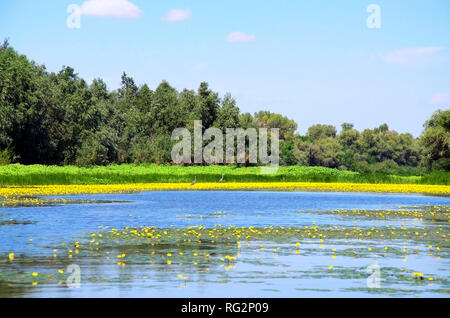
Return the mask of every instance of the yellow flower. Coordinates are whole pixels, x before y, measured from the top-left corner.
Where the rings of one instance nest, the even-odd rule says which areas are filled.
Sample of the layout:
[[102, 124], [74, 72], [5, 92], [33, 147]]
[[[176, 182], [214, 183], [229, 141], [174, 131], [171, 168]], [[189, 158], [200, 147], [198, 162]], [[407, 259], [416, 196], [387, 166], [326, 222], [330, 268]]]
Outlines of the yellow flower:
[[38, 274], [37, 272], [33, 272], [32, 275], [33, 276], [35, 277], [39, 275]]
[[14, 253], [10, 253], [9, 256], [9, 260], [14, 260]]
[[[224, 190], [266, 189], [305, 190], [353, 191], [369, 192], [423, 193], [438, 194], [450, 194], [450, 186], [444, 185], [401, 184], [377, 184], [355, 183], [330, 183], [308, 182], [264, 182], [250, 183], [240, 182], [224, 184], [212, 183], [205, 182], [197, 185], [195, 189], [206, 190], [210, 190], [219, 189]], [[137, 183], [135, 184], [115, 184], [93, 185], [67, 185], [47, 186], [25, 187], [8, 187], [0, 188], [0, 196], [5, 197], [11, 197], [18, 194], [25, 195], [59, 195], [70, 194], [93, 193], [120, 193], [132, 191], [180, 190], [190, 189], [189, 183]]]

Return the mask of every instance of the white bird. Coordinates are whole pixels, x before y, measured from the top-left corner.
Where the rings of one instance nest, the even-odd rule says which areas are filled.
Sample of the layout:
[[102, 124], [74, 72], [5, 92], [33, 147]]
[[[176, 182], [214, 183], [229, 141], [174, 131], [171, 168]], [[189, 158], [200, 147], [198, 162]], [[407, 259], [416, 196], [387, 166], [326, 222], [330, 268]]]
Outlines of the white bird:
[[194, 181], [192, 181], [190, 185], [192, 186], [196, 184], [196, 175]]
[[224, 174], [222, 174], [222, 176], [220, 180], [217, 182], [222, 183], [224, 178]]

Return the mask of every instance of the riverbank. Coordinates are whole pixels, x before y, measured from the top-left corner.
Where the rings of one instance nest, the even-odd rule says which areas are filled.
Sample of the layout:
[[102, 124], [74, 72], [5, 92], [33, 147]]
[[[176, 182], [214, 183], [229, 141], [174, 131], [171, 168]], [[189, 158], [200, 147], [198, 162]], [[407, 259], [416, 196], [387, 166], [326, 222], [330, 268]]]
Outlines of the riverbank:
[[128, 184], [145, 183], [189, 183], [196, 178], [198, 183], [216, 183], [223, 177], [224, 183], [260, 183], [279, 182], [344, 183], [393, 184], [407, 184], [450, 185], [450, 172], [435, 172], [418, 176], [404, 175], [392, 175], [380, 173], [367, 174], [320, 167], [290, 166], [283, 166], [279, 168], [276, 174], [261, 174], [261, 167], [207, 166], [191, 166], [187, 167], [163, 165], [134, 165], [130, 164], [86, 167], [66, 166], [23, 165], [15, 164], [11, 165], [0, 166], [0, 186], [64, 185]]

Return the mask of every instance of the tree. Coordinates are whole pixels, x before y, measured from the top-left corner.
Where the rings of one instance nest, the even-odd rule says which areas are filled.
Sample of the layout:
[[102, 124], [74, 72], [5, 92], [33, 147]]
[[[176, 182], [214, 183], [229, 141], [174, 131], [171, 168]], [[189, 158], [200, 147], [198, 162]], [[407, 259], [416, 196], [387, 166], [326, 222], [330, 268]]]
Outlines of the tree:
[[80, 166], [101, 165], [105, 165], [117, 161], [117, 157], [118, 153], [117, 148], [117, 136], [116, 132], [108, 127], [102, 127], [98, 132], [88, 132], [82, 141], [80, 146], [77, 151], [77, 157], [75, 163]]
[[292, 140], [298, 127], [294, 120], [292, 120], [286, 117], [276, 113], [272, 113], [268, 111], [261, 111], [254, 114], [254, 121], [255, 125], [259, 128], [279, 128], [279, 133], [280, 139], [288, 141]]
[[343, 146], [348, 148], [350, 149], [355, 143], [358, 139], [360, 135], [360, 133], [356, 130], [352, 129], [348, 128], [350, 129], [343, 129], [339, 135], [338, 138], [340, 142]]
[[171, 133], [174, 129], [179, 127], [182, 120], [177, 112], [180, 109], [178, 99], [178, 92], [164, 80], [158, 86], [156, 90], [154, 91], [151, 103], [149, 115], [152, 120], [152, 130], [151, 128], [152, 135], [158, 132]]
[[344, 123], [341, 125], [342, 131], [353, 130], [354, 126], [352, 123]]
[[424, 148], [424, 162], [429, 170], [441, 170], [450, 171], [450, 153], [449, 149], [450, 139], [450, 110], [437, 110], [424, 125], [425, 129], [421, 137], [421, 142]]
[[315, 166], [322, 166], [332, 168], [338, 168], [341, 162], [343, 153], [342, 152], [342, 147], [336, 139], [332, 137], [325, 137], [319, 139], [312, 144], [310, 148], [310, 165]]
[[179, 116], [181, 119], [180, 127], [184, 127], [188, 129], [193, 133], [194, 120], [199, 120], [200, 116], [195, 114], [196, 107], [197, 103], [197, 98], [195, 90], [190, 90], [184, 89], [179, 96]]
[[193, 112], [196, 119], [202, 121], [203, 128], [206, 129], [212, 126], [216, 119], [219, 109], [219, 104], [220, 100], [218, 94], [209, 89], [208, 83], [202, 82], [198, 89], [197, 98], [197, 102]]
[[218, 108], [218, 113], [216, 121], [214, 127], [221, 128], [224, 132], [226, 128], [235, 128], [239, 127], [239, 109], [236, 105], [236, 102], [234, 98], [232, 98], [231, 94], [227, 93], [222, 101], [219, 110]]
[[281, 149], [280, 156], [280, 164], [282, 165], [286, 165], [290, 166], [292, 165], [296, 165], [298, 162], [294, 153], [294, 142], [292, 141], [282, 141], [280, 145]]
[[249, 113], [241, 113], [243, 114], [239, 114], [239, 123], [240, 127], [244, 129], [253, 128], [257, 128], [254, 122], [254, 120], [253, 116]]
[[120, 99], [121, 98], [125, 98], [131, 96], [136, 96], [138, 89], [132, 77], [128, 77], [126, 73], [124, 72], [123, 71], [121, 78], [121, 83], [122, 85], [120, 89], [118, 90]]
[[329, 137], [335, 138], [337, 132], [335, 127], [331, 125], [327, 125], [317, 124], [308, 128], [308, 136], [314, 139], [317, 139]]
[[44, 163], [50, 163], [50, 155], [54, 153], [54, 146], [49, 138], [48, 133], [42, 126], [42, 122], [45, 115], [45, 110], [49, 92], [45, 78], [45, 68], [27, 60], [24, 55], [20, 55], [10, 47], [6, 39], [0, 49], [0, 149], [9, 149], [24, 163], [32, 163], [36, 161]]

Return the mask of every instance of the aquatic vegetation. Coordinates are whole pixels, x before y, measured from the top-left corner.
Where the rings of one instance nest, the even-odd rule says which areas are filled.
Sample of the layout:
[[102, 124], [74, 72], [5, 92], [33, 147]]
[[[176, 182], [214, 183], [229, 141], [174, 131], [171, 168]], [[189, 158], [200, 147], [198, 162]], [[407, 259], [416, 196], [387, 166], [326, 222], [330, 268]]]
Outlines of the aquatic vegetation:
[[441, 195], [446, 196], [450, 195], [450, 185], [402, 184], [357, 183], [341, 182], [343, 183], [296, 182], [232, 182], [228, 183], [206, 182], [199, 182], [194, 185], [187, 183], [166, 183], [137, 183], [115, 184], [97, 184], [45, 185], [0, 187], [0, 206], [38, 206], [56, 204], [81, 203], [105, 203], [110, 201], [74, 200], [75, 199], [52, 198], [46, 198], [42, 196], [54, 196], [88, 194], [119, 193], [127, 193], [145, 191], [176, 191], [193, 190], [204, 191], [213, 190], [227, 191], [248, 190], [283, 191], [323, 191], [346, 192], [366, 192], [389, 193], [420, 193], [434, 195]]
[[189, 183], [196, 177], [200, 183], [207, 182], [216, 183], [224, 174], [224, 183], [237, 182], [328, 182], [337, 183], [341, 182], [358, 183], [434, 184], [448, 185], [450, 181], [449, 172], [435, 172], [421, 176], [405, 176], [376, 173], [365, 174], [322, 167], [288, 166], [281, 166], [276, 174], [270, 175], [261, 174], [261, 167], [209, 166], [191, 166], [187, 167], [164, 165], [134, 165], [128, 164], [90, 167], [60, 166], [28, 165], [13, 164], [13, 165], [0, 166], [0, 186], [27, 185], [75, 184], [115, 184], [138, 183]]
[[8, 219], [10, 220], [0, 220], [0, 226], [9, 225], [25, 225], [34, 224], [37, 222], [31, 221], [26, 221], [28, 220], [20, 221], [12, 219]]
[[[129, 241], [136, 245], [138, 240], [145, 244], [163, 245], [185, 244], [183, 245], [200, 244], [204, 246], [213, 246], [217, 244], [235, 244], [240, 245], [240, 241], [256, 241], [287, 242], [302, 239], [311, 239], [321, 243], [325, 239], [355, 239], [359, 240], [366, 239], [374, 240], [379, 239], [385, 240], [389, 239], [400, 240], [406, 239], [420, 242], [441, 241], [441, 246], [448, 246], [450, 233], [446, 229], [439, 227], [431, 231], [425, 227], [387, 226], [383, 227], [363, 229], [355, 227], [331, 226], [321, 228], [315, 225], [300, 227], [269, 226], [265, 227], [239, 227], [233, 226], [223, 227], [219, 225], [213, 228], [206, 228], [200, 225], [186, 228], [170, 228], [164, 229], [152, 227], [146, 227], [118, 229], [113, 229], [102, 234], [101, 238], [89, 240], [91, 244], [95, 242], [100, 244]], [[301, 243], [295, 242], [297, 248]]]
[[[371, 219], [379, 219], [402, 218], [408, 219], [409, 218], [418, 219], [419, 221], [428, 220], [435, 222], [446, 222], [450, 223], [450, 206], [425, 206], [419, 207], [399, 207], [398, 209], [378, 210], [354, 209], [349, 210], [345, 209], [340, 209], [325, 211], [309, 211], [306, 213], [327, 214], [331, 214], [350, 217], [351, 216], [363, 217]], [[300, 211], [297, 213], [305, 213], [307, 212]]]
[[23, 196], [19, 194], [7, 195], [3, 196], [0, 192], [0, 207], [26, 207], [47, 206], [51, 205], [72, 204], [79, 204], [88, 203], [92, 204], [94, 203], [98, 204], [107, 203], [118, 203], [122, 201], [102, 200], [85, 200], [75, 199], [53, 198], [49, 198], [33, 196], [31, 194]]
[[186, 214], [182, 216], [176, 216], [186, 219], [207, 219], [218, 218], [226, 216], [228, 214], [225, 212], [219, 211], [215, 211], [217, 212], [210, 213], [203, 215], [198, 215]]
[[[29, 257], [25, 255], [16, 255], [0, 258], [0, 290], [5, 284], [10, 287], [18, 284], [33, 287], [40, 285], [64, 284], [67, 277], [64, 267], [72, 262], [91, 268], [83, 279], [91, 283], [106, 283], [131, 281], [138, 279], [149, 280], [153, 271], [169, 284], [180, 284], [185, 288], [198, 281], [209, 282], [198, 274], [205, 273], [213, 277], [227, 273], [227, 278], [213, 282], [217, 284], [226, 284], [234, 281], [287, 279], [316, 279], [329, 278], [364, 282], [367, 277], [366, 267], [342, 265], [342, 260], [403, 259], [407, 265], [407, 258], [422, 255], [435, 258], [448, 258], [450, 250], [448, 227], [408, 226], [391, 226], [364, 228], [337, 226], [320, 227], [312, 224], [304, 227], [276, 226], [254, 227], [216, 225], [212, 228], [199, 225], [182, 228], [159, 228], [152, 226], [113, 228], [102, 226], [87, 235], [55, 247], [53, 257]], [[446, 278], [418, 271], [414, 268], [382, 267], [383, 288], [377, 292], [395, 296], [400, 292], [409, 293], [422, 291], [416, 289], [414, 284], [433, 284], [429, 290], [438, 293], [448, 293], [449, 283]], [[281, 266], [277, 258], [296, 257], [314, 260], [315, 266], [280, 272], [275, 269]], [[251, 266], [262, 266], [267, 269], [262, 272], [239, 270]], [[348, 291], [355, 290], [372, 293], [378, 291], [362, 287], [349, 287]], [[125, 271], [116, 277], [111, 275], [112, 267]], [[22, 270], [15, 271], [11, 264]], [[45, 268], [38, 271], [34, 268]]]
[[[426, 226], [418, 227], [396, 227], [392, 226], [365, 228], [336, 226], [320, 227], [313, 225], [302, 227], [276, 226], [257, 227], [227, 226], [204, 227], [200, 225], [183, 228], [158, 228], [151, 226], [116, 228], [103, 227], [71, 243], [55, 246], [55, 254], [53, 258], [41, 257], [35, 259], [21, 255], [0, 259], [0, 284], [26, 284], [33, 287], [39, 284], [61, 284], [68, 274], [62, 269], [71, 262], [91, 267], [115, 266], [121, 269], [145, 268], [146, 271], [155, 271], [169, 275], [168, 281], [177, 281], [187, 287], [197, 279], [195, 273], [208, 273], [218, 275], [222, 271], [226, 272], [239, 270], [240, 266], [251, 266], [255, 265], [268, 267], [279, 266], [277, 258], [294, 256], [322, 260], [311, 269], [299, 269], [289, 275], [296, 279], [320, 279], [325, 277], [343, 280], [365, 280], [367, 276], [366, 267], [340, 266], [341, 259], [404, 259], [421, 255], [437, 258], [449, 258], [450, 246], [448, 229], [442, 227], [430, 228]], [[383, 267], [381, 277], [384, 285], [389, 285], [391, 290], [381, 289], [381, 293], [396, 294], [397, 290], [396, 285], [409, 286], [411, 292], [417, 292], [412, 284], [418, 281], [433, 283], [439, 293], [447, 293], [449, 284], [446, 278], [420, 272], [412, 268]], [[134, 275], [122, 275], [117, 278], [109, 277], [99, 269], [85, 278], [89, 283], [133, 280]], [[260, 272], [261, 279], [283, 279], [290, 276], [281, 273], [277, 274]], [[16, 273], [11, 268], [11, 262], [25, 270]], [[239, 279], [243, 279], [243, 272], [253, 277], [257, 274], [239, 271]], [[375, 291], [360, 287], [359, 291], [370, 292]], [[32, 269], [44, 266], [42, 273]], [[232, 281], [224, 279], [223, 284]]]
[[[450, 195], [450, 186], [444, 185], [395, 184], [375, 184], [353, 183], [325, 183], [279, 182], [251, 183], [253, 182], [241, 183], [236, 182], [234, 183], [198, 183], [192, 187], [189, 183], [153, 183], [86, 185], [53, 185], [22, 187], [6, 187], [0, 188], [0, 196], [2, 204], [8, 205], [11, 200], [23, 201], [26, 200], [39, 202], [39, 199], [30, 198], [24, 199], [18, 199], [23, 197], [53, 195], [51, 196], [64, 195], [88, 194], [111, 193], [125, 193], [143, 191], [193, 190], [262, 190], [285, 191], [328, 191], [351, 192], [369, 192], [392, 193], [418, 193], [444, 195]], [[61, 198], [60, 203], [65, 201]]]

